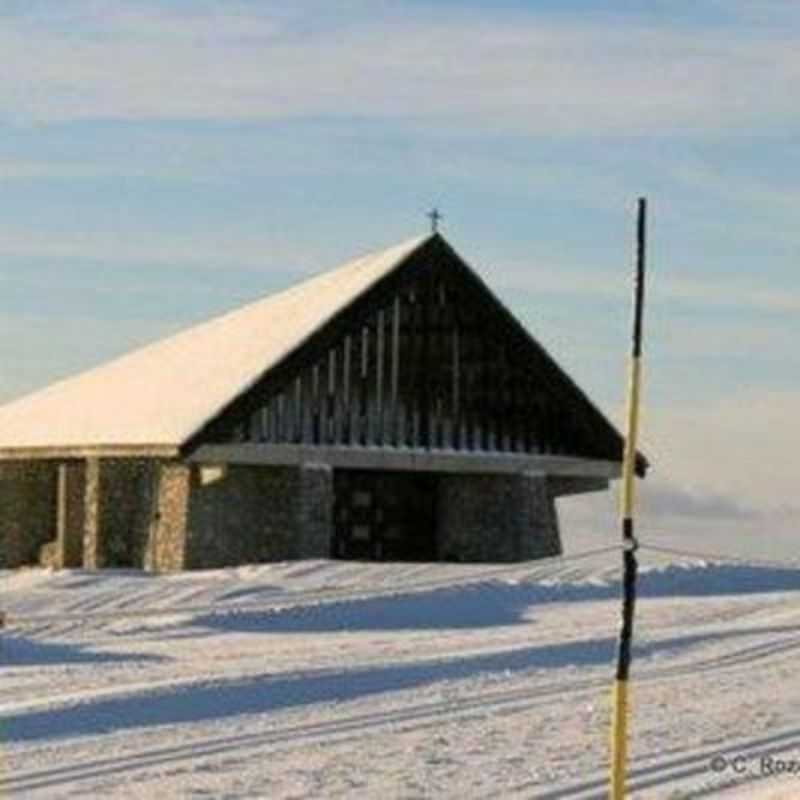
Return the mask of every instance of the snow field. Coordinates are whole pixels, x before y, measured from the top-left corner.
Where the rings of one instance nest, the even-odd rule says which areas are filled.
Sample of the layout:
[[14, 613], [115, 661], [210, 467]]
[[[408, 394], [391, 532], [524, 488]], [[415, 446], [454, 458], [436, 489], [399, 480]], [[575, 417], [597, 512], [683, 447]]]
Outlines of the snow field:
[[[3, 771], [0, 785], [10, 797], [424, 798], [429, 797], [605, 798], [610, 683], [619, 613], [618, 551], [594, 547], [591, 554], [519, 565], [382, 564], [312, 561], [163, 576], [136, 573], [34, 570], [0, 574], [0, 603], [11, 618], [1, 646], [0, 717]], [[645, 798], [800, 797], [800, 775], [761, 775], [761, 758], [800, 759], [800, 625], [800, 573], [792, 566], [712, 562], [644, 549], [632, 684], [631, 796]], [[711, 760], [724, 756], [726, 768], [713, 772]]]

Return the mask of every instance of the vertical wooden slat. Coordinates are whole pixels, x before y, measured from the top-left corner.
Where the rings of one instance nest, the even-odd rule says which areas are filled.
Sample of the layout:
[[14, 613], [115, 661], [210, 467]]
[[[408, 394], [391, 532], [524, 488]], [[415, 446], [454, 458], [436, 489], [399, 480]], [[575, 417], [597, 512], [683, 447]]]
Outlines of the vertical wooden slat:
[[313, 365], [312, 370], [312, 423], [311, 440], [313, 444], [321, 444], [320, 429], [320, 386], [319, 363]]
[[269, 442], [273, 441], [272, 436], [272, 398], [270, 398], [264, 406], [264, 429], [262, 433], [265, 442]]
[[[498, 343], [492, 362], [496, 368], [496, 380], [491, 382], [494, 397], [493, 406], [495, 449], [502, 452], [505, 448], [506, 420], [505, 410], [506, 406], [507, 377], [505, 359], [505, 351], [503, 345]], [[502, 343], [502, 339], [499, 335], [497, 342]]]
[[278, 396], [277, 400], [278, 412], [278, 427], [277, 440], [284, 443], [287, 439], [287, 401], [285, 393], [281, 392]]
[[269, 413], [269, 400], [267, 399], [262, 406], [258, 415], [259, 419], [258, 441], [263, 442], [267, 441], [269, 437], [269, 424], [270, 420]]
[[453, 328], [452, 335], [452, 408], [451, 412], [453, 427], [452, 447], [460, 450], [461, 438], [460, 423], [461, 419], [460, 396], [460, 347], [458, 322], [456, 317]]
[[298, 376], [295, 381], [295, 403], [293, 437], [292, 435], [293, 442], [298, 442], [302, 441], [302, 402], [303, 398], [302, 391], [302, 376]]
[[[516, 368], [512, 367], [510, 387], [510, 411], [511, 423], [510, 450], [513, 452], [519, 452], [519, 420], [518, 397], [518, 374]], [[514, 356], [513, 352], [511, 357], [513, 365]]]
[[481, 430], [480, 449], [487, 451], [490, 449], [490, 394], [491, 390], [490, 379], [490, 360], [489, 339], [486, 335], [482, 338], [481, 355], [481, 407], [480, 411], [481, 417]]
[[460, 369], [462, 387], [460, 391], [460, 402], [462, 426], [462, 449], [472, 450], [472, 408], [474, 401], [474, 375], [472, 365], [472, 331], [471, 327], [461, 331], [460, 338], [460, 350], [461, 354]]
[[440, 295], [440, 288], [439, 284], [434, 284], [433, 301], [431, 305], [429, 321], [429, 363], [428, 367], [431, 385], [431, 427], [429, 437], [431, 448], [438, 448], [442, 446], [442, 427], [443, 417], [441, 345], [441, 307], [439, 303]]
[[531, 453], [533, 446], [533, 437], [531, 431], [533, 418], [536, 413], [536, 409], [533, 400], [531, 381], [527, 377], [523, 384], [523, 391], [526, 400], [524, 406], [525, 411], [522, 428], [523, 448], [524, 452]]
[[303, 374], [303, 382], [304, 386], [303, 395], [303, 443], [308, 444], [313, 443], [313, 368], [307, 368]]
[[260, 441], [261, 421], [261, 410], [259, 409], [251, 414], [249, 422], [247, 439], [251, 442], [256, 442]]
[[368, 387], [367, 383], [368, 371], [368, 365], [369, 329], [365, 324], [362, 328], [361, 357], [360, 382], [360, 394], [359, 405], [360, 409], [359, 420], [360, 429], [359, 434], [359, 441], [365, 445], [370, 443], [370, 426], [369, 421], [370, 417], [368, 399]]
[[390, 443], [394, 445], [398, 445], [398, 402], [400, 343], [400, 298], [398, 294], [394, 299], [392, 315], [391, 358], [391, 380]]
[[376, 358], [376, 379], [375, 412], [374, 441], [379, 444], [384, 444], [384, 436], [383, 427], [384, 423], [383, 396], [384, 368], [384, 311], [380, 309], [377, 313]]
[[284, 400], [283, 420], [282, 441], [286, 443], [291, 443], [293, 434], [294, 395], [293, 386], [288, 384], [283, 394]]
[[431, 412], [431, 390], [430, 335], [430, 326], [431, 306], [433, 299], [432, 273], [429, 271], [425, 277], [423, 292], [421, 300], [422, 323], [421, 328], [421, 344], [422, 348], [420, 370], [421, 397], [420, 402], [420, 417], [419, 428], [420, 446], [427, 448], [431, 446], [430, 426]]
[[351, 420], [352, 418], [351, 411], [351, 335], [346, 335], [344, 340], [343, 349], [342, 401], [342, 412], [343, 420], [342, 441], [345, 443], [352, 443], [351, 433], [352, 431]]
[[424, 380], [421, 363], [422, 345], [422, 308], [424, 297], [421, 290], [415, 290], [415, 300], [412, 310], [411, 322], [412, 326], [411, 339], [411, 357], [412, 361], [410, 393], [411, 403], [409, 410], [409, 422], [410, 442], [411, 448], [417, 448], [421, 445], [420, 436], [420, 411], [422, 400], [422, 387]]
[[325, 409], [325, 441], [328, 443], [333, 443], [337, 441], [336, 408], [336, 351], [333, 347], [328, 354], [327, 387]]
[[416, 399], [417, 386], [416, 381], [415, 332], [415, 317], [416, 311], [414, 289], [407, 294], [406, 301], [405, 354], [404, 383], [406, 388], [403, 406], [404, 410], [403, 414], [404, 422], [401, 434], [401, 438], [404, 444], [410, 447], [414, 447], [413, 430], [413, 416]]
[[361, 339], [360, 335], [355, 335], [352, 340], [351, 361], [352, 388], [350, 395], [350, 444], [358, 444], [360, 441], [360, 430], [359, 426], [360, 412], [360, 357]]

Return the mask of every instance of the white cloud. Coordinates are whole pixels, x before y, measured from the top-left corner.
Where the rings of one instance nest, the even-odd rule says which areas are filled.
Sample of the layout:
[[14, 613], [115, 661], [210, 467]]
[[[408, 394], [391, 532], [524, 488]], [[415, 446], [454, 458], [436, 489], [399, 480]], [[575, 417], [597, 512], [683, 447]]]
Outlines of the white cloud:
[[695, 494], [726, 497], [739, 506], [772, 513], [798, 506], [796, 477], [800, 468], [800, 425], [797, 420], [800, 409], [800, 391], [772, 392], [744, 389], [721, 401], [689, 403], [681, 408], [645, 407], [643, 417], [643, 445], [654, 462], [654, 471], [662, 480], [685, 487]]
[[[321, 259], [320, 249], [309, 243], [298, 245], [290, 244], [279, 237], [257, 236], [244, 232], [220, 230], [203, 233], [193, 232], [184, 236], [159, 234], [155, 232], [115, 232], [109, 231], [53, 232], [0, 229], [0, 255], [10, 258], [44, 258], [67, 262], [96, 261], [108, 265], [126, 264], [219, 266], [230, 265], [246, 269], [265, 269], [279, 265], [284, 271], [318, 265]], [[0, 279], [13, 277], [0, 269]]]
[[114, 164], [91, 161], [58, 161], [5, 159], [0, 161], [0, 184], [11, 181], [48, 180], [66, 180], [104, 178], [114, 178], [179, 179], [183, 181], [204, 182], [211, 180], [210, 176], [188, 167], [180, 168], [161, 164], [137, 167], [130, 164], [118, 163]]
[[[647, 289], [654, 305], [668, 301], [684, 301], [707, 308], [737, 308], [794, 314], [800, 311], [800, 291], [788, 288], [773, 289], [745, 281], [738, 276], [722, 279], [696, 279], [664, 276], [658, 266], [652, 272]], [[528, 264], [508, 264], [500, 266], [501, 273], [509, 279], [519, 283], [524, 291], [564, 293], [623, 299], [631, 293], [630, 270], [621, 269], [616, 272], [601, 270], [573, 269], [565, 270], [561, 266], [536, 264], [534, 269]]]
[[[642, 424], [642, 447], [653, 463], [648, 478], [637, 483], [637, 530], [645, 542], [731, 556], [774, 557], [800, 554], [797, 538], [800, 521], [800, 502], [797, 498], [796, 477], [800, 468], [800, 429], [797, 418], [800, 402], [800, 392], [768, 392], [744, 389], [721, 401], [689, 403], [682, 407], [650, 407], [645, 403]], [[617, 486], [614, 494], [594, 494], [559, 502], [568, 544], [572, 533], [586, 533], [598, 536], [598, 544], [614, 542], [618, 534]]]
[[703, 492], [656, 479], [642, 487], [641, 513], [644, 517], [654, 521], [664, 520], [671, 521], [677, 518], [682, 518], [697, 521], [735, 522], [755, 520], [763, 515], [753, 508], [728, 495]]
[[[642, 425], [642, 448], [652, 460], [652, 470], [646, 479], [637, 483], [637, 533], [646, 543], [723, 556], [797, 559], [800, 552], [797, 539], [800, 522], [800, 506], [795, 479], [800, 469], [800, 427], [797, 420], [800, 407], [800, 392], [769, 392], [745, 389], [720, 401], [688, 403], [682, 407], [650, 407], [645, 403]], [[597, 538], [597, 546], [618, 540], [617, 488], [611, 495], [588, 495], [560, 502], [566, 544], [586, 548], [585, 533]], [[644, 550], [641, 561], [646, 564], [649, 554]]]
[[776, 125], [797, 117], [790, 87], [800, 75], [797, 41], [787, 35], [734, 35], [705, 29], [690, 30], [620, 27], [617, 22], [599, 19], [592, 23], [521, 16], [428, 15], [420, 19], [406, 9], [361, 16], [364, 22], [307, 30], [286, 24], [281, 15], [236, 5], [232, 11], [185, 15], [144, 6], [116, 13], [100, 3], [104, 12], [59, 25], [8, 17], [0, 34], [0, 50], [4, 53], [0, 105], [6, 118], [45, 121], [96, 118], [135, 119], [192, 118], [215, 119], [276, 119], [301, 116], [338, 115], [395, 118], [438, 118], [482, 128], [589, 134], [650, 131], [682, 132]]

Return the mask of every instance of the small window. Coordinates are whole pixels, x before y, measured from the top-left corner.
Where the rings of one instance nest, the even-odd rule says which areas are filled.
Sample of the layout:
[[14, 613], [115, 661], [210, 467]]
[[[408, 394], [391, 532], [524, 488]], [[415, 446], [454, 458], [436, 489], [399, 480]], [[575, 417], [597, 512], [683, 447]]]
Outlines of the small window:
[[370, 527], [366, 525], [357, 525], [352, 527], [351, 532], [351, 538], [356, 541], [368, 541], [370, 538]]
[[352, 498], [352, 506], [359, 508], [365, 508], [371, 506], [372, 502], [372, 497], [370, 492], [366, 491], [354, 491]]

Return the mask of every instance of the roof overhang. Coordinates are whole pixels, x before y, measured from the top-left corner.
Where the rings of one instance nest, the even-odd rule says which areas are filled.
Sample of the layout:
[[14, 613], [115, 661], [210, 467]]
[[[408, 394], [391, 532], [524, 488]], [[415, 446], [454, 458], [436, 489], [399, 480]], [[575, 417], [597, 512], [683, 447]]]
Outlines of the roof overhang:
[[179, 456], [179, 447], [172, 445], [142, 444], [140, 445], [91, 445], [32, 447], [17, 447], [0, 449], [0, 461], [53, 460], [61, 460], [95, 458], [174, 458]]
[[621, 464], [617, 462], [548, 454], [533, 454], [502, 452], [459, 452], [429, 449], [394, 448], [390, 447], [288, 445], [274, 444], [242, 443], [230, 444], [201, 445], [186, 459], [193, 463], [213, 465], [222, 464], [296, 466], [312, 463], [329, 465], [333, 468], [489, 474], [502, 474], [532, 472], [555, 476], [611, 479], [620, 478]]

